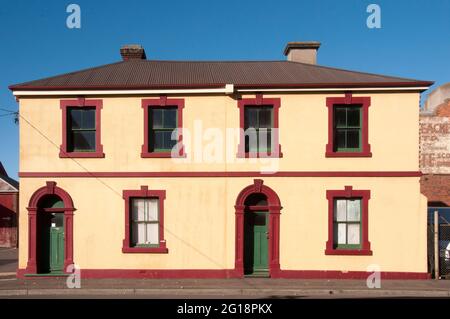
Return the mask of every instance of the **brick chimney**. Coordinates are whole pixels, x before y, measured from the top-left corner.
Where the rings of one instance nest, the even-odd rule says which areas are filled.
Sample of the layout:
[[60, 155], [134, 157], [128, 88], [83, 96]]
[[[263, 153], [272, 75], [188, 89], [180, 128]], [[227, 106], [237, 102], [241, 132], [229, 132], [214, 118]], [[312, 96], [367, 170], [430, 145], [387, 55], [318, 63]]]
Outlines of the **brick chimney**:
[[310, 64], [317, 64], [317, 52], [321, 44], [320, 42], [316, 42], [310, 41], [312, 42], [289, 42], [286, 46], [284, 51], [284, 55], [287, 56], [288, 61], [305, 63]]
[[131, 60], [145, 60], [146, 56], [144, 48], [140, 45], [125, 45], [121, 47], [120, 52], [121, 56], [124, 61]]

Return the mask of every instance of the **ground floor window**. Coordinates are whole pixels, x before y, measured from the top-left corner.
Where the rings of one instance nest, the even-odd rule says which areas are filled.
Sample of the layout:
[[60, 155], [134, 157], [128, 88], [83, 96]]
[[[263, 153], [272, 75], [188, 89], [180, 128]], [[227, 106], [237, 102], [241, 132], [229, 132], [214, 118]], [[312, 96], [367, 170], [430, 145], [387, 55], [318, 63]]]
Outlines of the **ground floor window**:
[[334, 247], [341, 248], [361, 248], [361, 198], [341, 199], [334, 199]]
[[168, 251], [164, 237], [164, 210], [165, 190], [149, 190], [147, 186], [141, 186], [141, 190], [127, 190], [123, 191], [123, 197], [125, 201], [125, 236], [122, 249], [123, 253], [167, 253]]
[[350, 186], [345, 186], [345, 190], [327, 190], [328, 208], [328, 239], [326, 246], [325, 254], [330, 255], [371, 255], [368, 228], [370, 190], [355, 190]]
[[132, 235], [132, 245], [136, 247], [159, 247], [159, 212], [158, 208], [159, 202], [158, 198], [131, 198], [132, 218], [132, 225], [131, 229]]

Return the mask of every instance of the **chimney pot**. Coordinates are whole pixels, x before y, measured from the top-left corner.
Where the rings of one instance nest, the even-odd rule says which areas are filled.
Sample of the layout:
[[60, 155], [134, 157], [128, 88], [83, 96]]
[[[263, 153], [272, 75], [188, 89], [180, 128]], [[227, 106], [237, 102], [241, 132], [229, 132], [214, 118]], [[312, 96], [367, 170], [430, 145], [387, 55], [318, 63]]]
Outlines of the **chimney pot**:
[[125, 45], [121, 47], [120, 52], [121, 56], [124, 61], [131, 60], [145, 60], [146, 56], [144, 48], [140, 45], [134, 45]]
[[284, 55], [287, 56], [288, 61], [305, 63], [310, 64], [317, 64], [317, 52], [321, 44], [320, 42], [311, 41], [307, 42], [288, 42], [284, 50]]

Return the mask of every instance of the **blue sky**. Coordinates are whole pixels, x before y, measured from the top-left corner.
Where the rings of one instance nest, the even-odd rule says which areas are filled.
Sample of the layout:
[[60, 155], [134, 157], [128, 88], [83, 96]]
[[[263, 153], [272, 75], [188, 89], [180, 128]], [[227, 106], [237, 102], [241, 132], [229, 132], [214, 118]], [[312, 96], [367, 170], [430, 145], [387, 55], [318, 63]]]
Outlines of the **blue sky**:
[[[316, 40], [322, 42], [318, 57], [319, 64], [362, 71], [436, 81], [436, 86], [450, 81], [450, 0], [421, 0], [369, 1], [357, 0], [335, 1], [330, 0], [300, 1], [229, 0], [225, 1], [204, 0], [174, 1], [131, 0], [123, 1], [50, 1], [17, 0], [0, 2], [0, 38], [2, 42], [0, 49], [0, 108], [16, 110], [17, 104], [8, 89], [8, 85], [108, 63], [120, 60], [119, 49], [121, 45], [135, 43], [144, 45], [148, 59], [215, 60], [284, 60], [283, 49], [287, 41]], [[14, 124], [13, 118], [0, 110], [0, 159], [11, 176], [17, 179], [18, 167], [18, 126]], [[67, 29], [66, 24], [66, 8], [71, 2], [81, 6], [81, 29]], [[381, 29], [369, 29], [366, 25], [367, 14], [366, 9], [371, 2], [381, 6]]]

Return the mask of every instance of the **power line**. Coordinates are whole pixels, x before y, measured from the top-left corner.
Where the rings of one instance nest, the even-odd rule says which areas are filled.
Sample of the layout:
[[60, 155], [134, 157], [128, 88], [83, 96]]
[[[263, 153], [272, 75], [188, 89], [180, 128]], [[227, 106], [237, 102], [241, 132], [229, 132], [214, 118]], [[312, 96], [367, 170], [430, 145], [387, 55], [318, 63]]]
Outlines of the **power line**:
[[0, 108], [1, 112], [2, 111], [13, 113], [17, 113], [19, 111], [16, 111], [8, 109]]
[[[216, 261], [206, 254], [201, 251], [193, 245], [181, 238], [169, 229], [164, 226], [164, 230], [171, 234], [175, 238], [201, 255], [213, 263], [220, 267], [225, 267], [221, 263]], [[80, 167], [92, 177], [94, 178], [121, 198], [123, 196], [109, 185], [94, 175], [86, 168], [74, 158], [70, 157], [70, 155], [63, 151], [66, 155]], [[48, 137], [29, 121], [17, 112], [17, 116], [22, 119], [44, 138], [59, 150], [61, 149], [58, 144], [54, 142]]]
[[[101, 180], [93, 175], [91, 172], [75, 159], [71, 157], [70, 158], [70, 154], [68, 154], [64, 151], [63, 151], [68, 157], [86, 172], [96, 179], [105, 186], [107, 187], [119, 196], [122, 197], [118, 192]], [[30, 122], [25, 118], [22, 115], [18, 114], [18, 116], [22, 119], [36, 131], [49, 142], [53, 145], [59, 150], [59, 146], [49, 138], [36, 127]]]
[[0, 117], [10, 116], [14, 116], [15, 114], [16, 113], [11, 113], [9, 114], [0, 114]]

